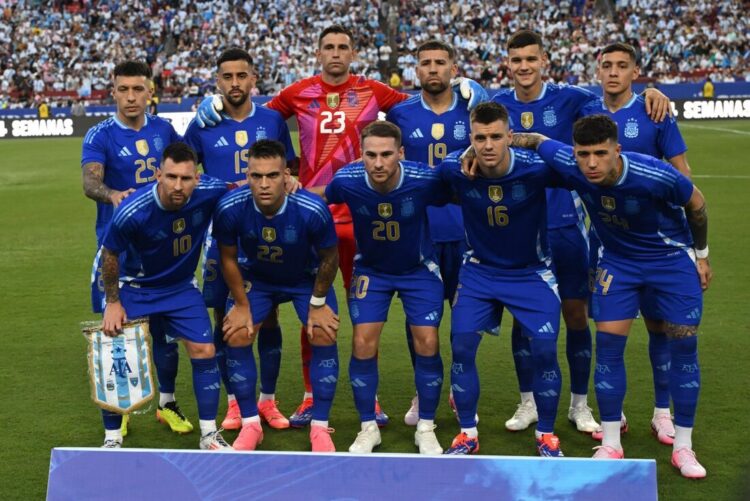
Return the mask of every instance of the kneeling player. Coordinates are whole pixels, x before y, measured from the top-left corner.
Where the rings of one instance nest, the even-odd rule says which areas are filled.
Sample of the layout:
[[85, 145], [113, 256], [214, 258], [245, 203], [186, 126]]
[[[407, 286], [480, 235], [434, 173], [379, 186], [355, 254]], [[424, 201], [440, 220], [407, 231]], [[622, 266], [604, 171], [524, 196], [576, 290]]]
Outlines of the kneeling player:
[[605, 115], [592, 115], [578, 120], [573, 128], [574, 148], [538, 135], [524, 135], [518, 138], [520, 144], [536, 148], [544, 160], [562, 175], [568, 187], [577, 191], [583, 199], [602, 244], [593, 294], [592, 311], [597, 327], [595, 387], [603, 428], [603, 441], [594, 458], [623, 458], [624, 454], [620, 441], [620, 419], [626, 387], [624, 352], [628, 333], [640, 307], [648, 320], [662, 322], [668, 338], [672, 360], [669, 375], [669, 387], [674, 401], [675, 423], [672, 463], [686, 478], [704, 478], [707, 472], [696, 460], [691, 438], [700, 385], [700, 370], [697, 357], [697, 332], [702, 312], [702, 291], [708, 288], [712, 274], [708, 259], [706, 207], [704, 197], [691, 181], [667, 164], [652, 157], [635, 153], [621, 154], [616, 123]]
[[[183, 143], [173, 143], [164, 150], [161, 166], [156, 175], [157, 182], [137, 190], [117, 208], [103, 241], [102, 254], [103, 258], [102, 273], [106, 296], [103, 329], [107, 335], [115, 336], [127, 318], [147, 316], [169, 336], [182, 339], [190, 357], [193, 370], [193, 384], [198, 404], [201, 434], [200, 449], [231, 449], [217, 430], [215, 421], [218, 405], [220, 381], [211, 332], [211, 324], [194, 276], [201, 250], [201, 246], [215, 206], [227, 190], [224, 182], [203, 175], [199, 182], [195, 152]], [[120, 270], [119, 253], [125, 253], [124, 264]]]
[[459, 157], [451, 155], [441, 165], [443, 178], [450, 183], [460, 201], [470, 249], [462, 267], [452, 313], [451, 329], [453, 358], [451, 383], [461, 428], [446, 454], [472, 454], [479, 450], [476, 416], [479, 393], [479, 377], [476, 365], [476, 355], [483, 333], [498, 334], [503, 308], [507, 307], [529, 338], [534, 371], [533, 390], [539, 416], [536, 433], [536, 447], [541, 456], [557, 457], [563, 455], [554, 428], [561, 388], [561, 376], [557, 358], [557, 342], [560, 318], [560, 298], [547, 254], [545, 188], [559, 185], [558, 177], [538, 156], [522, 150], [509, 148], [511, 139], [506, 108], [498, 103], [481, 103], [470, 113], [471, 143], [476, 154], [477, 176], [472, 180], [462, 174]]
[[414, 338], [415, 359], [415, 380], [419, 401], [419, 414], [415, 442], [421, 454], [440, 454], [442, 449], [434, 432], [434, 417], [439, 400], [443, 377], [443, 365], [439, 354], [438, 329], [443, 309], [443, 287], [427, 233], [426, 206], [446, 204], [447, 194], [437, 172], [425, 165], [404, 161], [400, 130], [390, 122], [377, 121], [364, 128], [361, 135], [363, 162], [350, 164], [339, 170], [324, 191], [328, 203], [346, 203], [352, 214], [355, 238], [358, 250], [349, 296], [349, 310], [353, 325], [353, 351], [349, 369], [355, 404], [360, 414], [361, 430], [348, 451], [355, 453], [370, 453], [382, 440], [375, 418], [375, 399], [378, 383], [377, 351], [380, 337], [394, 293], [398, 293], [404, 305], [407, 321]]
[[[310, 438], [313, 452], [334, 452], [335, 448], [330, 436], [328, 420], [338, 377], [338, 359], [336, 339], [339, 324], [335, 294], [331, 286], [338, 270], [337, 240], [333, 220], [328, 208], [319, 197], [304, 191], [285, 195], [285, 184], [289, 177], [283, 144], [262, 139], [249, 148], [248, 186], [228, 194], [220, 203], [215, 214], [213, 233], [219, 243], [222, 270], [234, 302], [224, 321], [224, 337], [228, 344], [227, 361], [230, 382], [240, 408], [243, 427], [233, 445], [237, 450], [254, 450], [263, 438], [255, 393], [257, 374], [252, 346], [260, 326], [279, 304], [292, 301], [300, 321], [307, 325], [307, 333], [312, 345], [311, 376], [314, 394]], [[238, 246], [247, 258], [242, 271], [238, 262]]]

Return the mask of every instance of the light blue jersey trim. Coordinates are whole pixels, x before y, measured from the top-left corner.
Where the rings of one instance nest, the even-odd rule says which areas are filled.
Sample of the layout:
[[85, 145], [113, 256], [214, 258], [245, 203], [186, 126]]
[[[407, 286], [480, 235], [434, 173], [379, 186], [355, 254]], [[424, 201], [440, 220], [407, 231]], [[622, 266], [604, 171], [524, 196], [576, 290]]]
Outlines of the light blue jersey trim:
[[539, 95], [535, 98], [530, 101], [527, 102], [521, 101], [518, 97], [517, 93], [514, 89], [513, 93], [513, 97], [516, 101], [520, 102], [529, 103], [541, 100], [545, 97], [547, 90], [547, 83], [543, 83], [541, 91]]
[[615, 184], [615, 186], [620, 186], [624, 184], [626, 180], [629, 170], [630, 162], [627, 156], [621, 155], [620, 154], [620, 158], [622, 158], [623, 164], [623, 170], [618, 180]]
[[[119, 120], [116, 114], [112, 116], [113, 122], [117, 125], [122, 129], [136, 131], [133, 128], [126, 125]], [[147, 126], [149, 122], [148, 115], [149, 114], [145, 114], [144, 119], [144, 123], [140, 130], [141, 130]]]
[[[454, 110], [457, 104], [458, 99], [456, 94], [452, 92], [452, 101], [450, 106], [443, 114]], [[432, 112], [437, 114], [424, 100], [422, 94], [420, 93], [419, 97], [421, 105], [424, 109]]]
[[[277, 212], [271, 215], [270, 217], [274, 217], [276, 216], [284, 213], [286, 209], [288, 202], [288, 197], [285, 195], [283, 204], [282, 205]], [[268, 216], [261, 211], [257, 205], [254, 198], [253, 199], [253, 206], [256, 211], [257, 212], [262, 215], [268, 217]]]

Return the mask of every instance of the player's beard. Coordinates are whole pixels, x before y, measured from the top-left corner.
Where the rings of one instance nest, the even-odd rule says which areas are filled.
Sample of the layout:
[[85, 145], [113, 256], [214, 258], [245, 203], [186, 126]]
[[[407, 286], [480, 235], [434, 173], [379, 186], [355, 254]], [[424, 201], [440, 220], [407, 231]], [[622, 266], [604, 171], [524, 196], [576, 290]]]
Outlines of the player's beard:
[[429, 94], [434, 95], [438, 95], [444, 92], [448, 88], [448, 84], [442, 81], [438, 82], [434, 81], [435, 82], [428, 82], [422, 86], [422, 89]]
[[230, 105], [234, 107], [239, 107], [243, 105], [247, 100], [250, 94], [242, 92], [239, 96], [233, 96], [229, 94], [225, 95], [225, 97]]

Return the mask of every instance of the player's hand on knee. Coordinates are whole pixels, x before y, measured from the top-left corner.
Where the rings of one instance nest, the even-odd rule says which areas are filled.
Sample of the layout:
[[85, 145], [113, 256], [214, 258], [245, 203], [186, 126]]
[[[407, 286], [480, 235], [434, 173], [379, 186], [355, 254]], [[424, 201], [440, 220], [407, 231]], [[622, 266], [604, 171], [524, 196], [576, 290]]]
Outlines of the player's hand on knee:
[[249, 336], [254, 332], [254, 328], [252, 316], [249, 305], [242, 305], [234, 304], [224, 317], [222, 328], [224, 335], [224, 339], [227, 340], [229, 336], [233, 336], [242, 330], [245, 336]]
[[696, 265], [699, 276], [700, 281], [702, 290], [707, 290], [713, 277], [713, 273], [708, 258], [703, 259], [696, 259]]
[[200, 128], [211, 127], [217, 125], [222, 119], [220, 112], [223, 108], [223, 102], [221, 96], [217, 95], [204, 98], [201, 102], [196, 112], [195, 120]]
[[308, 316], [307, 329], [308, 338], [312, 343], [320, 336], [324, 342], [335, 343], [340, 322], [339, 318], [327, 304], [318, 308], [310, 307]]
[[120, 302], [116, 301], [117, 302], [107, 303], [105, 309], [103, 317], [102, 329], [105, 335], [112, 337], [116, 336], [121, 333], [123, 324], [127, 322], [127, 316], [124, 308]]
[[255, 329], [249, 330], [245, 327], [230, 334], [225, 333], [223, 337], [225, 343], [232, 347], [246, 347], [252, 345], [255, 341], [257, 336], [257, 332]]

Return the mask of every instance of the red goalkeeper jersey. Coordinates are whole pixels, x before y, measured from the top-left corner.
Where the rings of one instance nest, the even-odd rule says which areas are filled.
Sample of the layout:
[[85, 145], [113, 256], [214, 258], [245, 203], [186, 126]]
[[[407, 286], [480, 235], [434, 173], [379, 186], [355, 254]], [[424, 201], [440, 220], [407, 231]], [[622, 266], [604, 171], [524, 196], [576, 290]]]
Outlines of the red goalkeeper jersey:
[[[409, 96], [396, 91], [380, 82], [353, 75], [345, 82], [336, 86], [326, 84], [319, 74], [300, 81], [285, 88], [266, 105], [286, 117], [297, 116], [301, 152], [299, 176], [301, 184], [306, 187], [329, 184], [335, 172], [345, 165], [361, 157], [359, 136], [364, 127], [377, 119], [380, 111], [386, 112], [393, 106]], [[332, 209], [336, 223], [350, 222], [351, 218], [344, 205]]]

